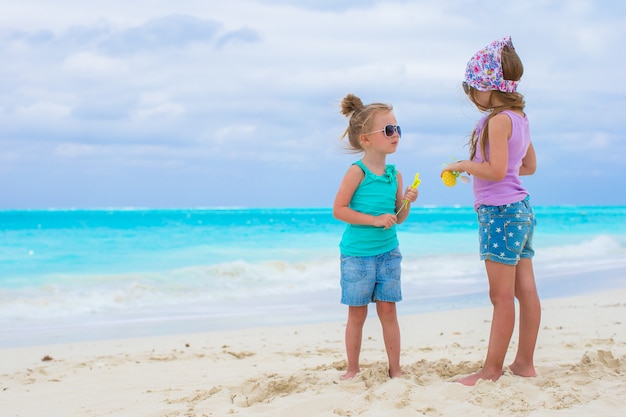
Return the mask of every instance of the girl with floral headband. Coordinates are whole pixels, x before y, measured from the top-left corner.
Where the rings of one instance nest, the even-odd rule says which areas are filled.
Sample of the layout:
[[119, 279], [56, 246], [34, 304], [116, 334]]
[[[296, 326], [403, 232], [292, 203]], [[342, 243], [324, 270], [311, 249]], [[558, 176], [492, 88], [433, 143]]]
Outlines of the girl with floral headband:
[[479, 230], [480, 259], [484, 260], [490, 289], [489, 293], [493, 308], [493, 315], [487, 355], [481, 370], [457, 381], [465, 385], [474, 385], [480, 379], [495, 381], [502, 375], [505, 357], [515, 325], [515, 297], [519, 302], [519, 342], [516, 356], [509, 368], [513, 374], [525, 377], [535, 376], [534, 354], [541, 316], [541, 308], [535, 282], [532, 260], [534, 254], [532, 243], [535, 220], [528, 193], [519, 176], [534, 174], [536, 167], [535, 152], [530, 138], [528, 120], [524, 112], [525, 102], [517, 87], [523, 72], [523, 66], [509, 36], [495, 41], [476, 53], [467, 64], [463, 86], [465, 93], [477, 108], [485, 114], [476, 125], [469, 140], [470, 158], [447, 165], [442, 171], [465, 172], [473, 176], [474, 206], [478, 216]]

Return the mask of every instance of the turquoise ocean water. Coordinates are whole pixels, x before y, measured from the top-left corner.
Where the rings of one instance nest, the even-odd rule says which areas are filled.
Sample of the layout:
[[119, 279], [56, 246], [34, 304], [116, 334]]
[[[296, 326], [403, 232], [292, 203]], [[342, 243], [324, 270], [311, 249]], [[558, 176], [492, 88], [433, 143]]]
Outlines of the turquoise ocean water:
[[[329, 208], [303, 209], [216, 209], [36, 210], [0, 211], [0, 347], [186, 332], [218, 330], [253, 326], [345, 320], [346, 308], [340, 305], [338, 245], [344, 225], [333, 218]], [[471, 207], [414, 207], [408, 221], [397, 227], [403, 259], [403, 300], [398, 306], [400, 314], [489, 305], [484, 267], [477, 254], [477, 229], [475, 213]], [[626, 287], [626, 207], [535, 207], [538, 223], [534, 240], [536, 273], [540, 294], [544, 298], [581, 294], [596, 290]]]

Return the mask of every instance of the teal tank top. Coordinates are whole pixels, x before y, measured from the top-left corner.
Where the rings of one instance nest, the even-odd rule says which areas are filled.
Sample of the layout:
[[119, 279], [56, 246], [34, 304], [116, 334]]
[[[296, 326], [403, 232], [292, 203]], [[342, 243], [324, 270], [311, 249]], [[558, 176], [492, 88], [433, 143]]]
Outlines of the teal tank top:
[[[348, 206], [356, 211], [376, 216], [383, 214], [394, 214], [396, 206], [396, 197], [398, 185], [395, 165], [387, 165], [384, 175], [377, 175], [370, 171], [360, 160], [352, 164], [358, 166], [364, 171], [364, 178], [356, 190]], [[391, 251], [398, 246], [398, 242], [395, 225], [387, 229], [366, 225], [357, 225], [347, 224], [340, 245], [340, 251], [342, 255], [351, 256], [374, 256]]]

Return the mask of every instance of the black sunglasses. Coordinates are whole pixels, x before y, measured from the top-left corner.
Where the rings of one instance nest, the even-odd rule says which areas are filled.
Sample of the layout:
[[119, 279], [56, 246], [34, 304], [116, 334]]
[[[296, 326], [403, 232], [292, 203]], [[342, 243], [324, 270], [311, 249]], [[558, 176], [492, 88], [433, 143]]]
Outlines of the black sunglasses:
[[395, 125], [389, 124], [382, 129], [366, 133], [367, 134], [375, 133], [380, 132], [384, 132], [384, 133], [387, 138], [391, 138], [397, 131], [398, 137], [401, 137], [401, 129], [399, 125]]

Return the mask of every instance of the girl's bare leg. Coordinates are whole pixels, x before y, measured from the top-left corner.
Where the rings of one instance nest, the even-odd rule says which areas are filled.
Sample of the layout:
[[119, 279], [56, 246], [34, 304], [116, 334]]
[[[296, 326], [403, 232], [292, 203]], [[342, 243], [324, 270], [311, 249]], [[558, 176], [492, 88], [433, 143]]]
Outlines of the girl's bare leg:
[[383, 336], [389, 363], [389, 376], [392, 378], [402, 376], [402, 371], [400, 365], [400, 350], [401, 342], [399, 325], [397, 318], [396, 303], [390, 302], [377, 301], [376, 304], [378, 316], [382, 326]]
[[525, 377], [531, 377], [536, 376], [534, 365], [534, 354], [541, 318], [541, 307], [535, 281], [532, 263], [532, 259], [522, 259], [518, 264], [516, 270], [516, 275], [515, 294], [519, 302], [520, 309], [519, 330], [519, 344], [517, 353], [513, 362], [509, 367], [514, 374]]
[[496, 381], [502, 374], [504, 361], [513, 331], [515, 323], [515, 276], [516, 266], [508, 265], [487, 260], [485, 262], [490, 288], [490, 297], [493, 307], [493, 314], [487, 356], [482, 369], [476, 373], [456, 381], [469, 386], [475, 385], [478, 380], [482, 379]]
[[362, 331], [368, 312], [368, 305], [363, 306], [349, 306], [347, 323], [345, 333], [345, 341], [348, 365], [346, 373], [340, 378], [343, 380], [352, 379], [360, 370], [359, 361], [362, 338]]

